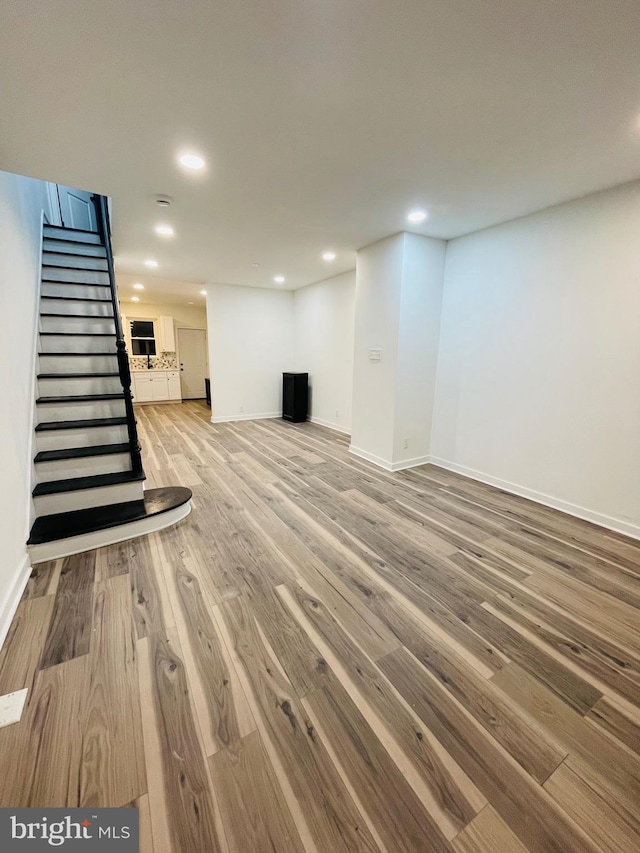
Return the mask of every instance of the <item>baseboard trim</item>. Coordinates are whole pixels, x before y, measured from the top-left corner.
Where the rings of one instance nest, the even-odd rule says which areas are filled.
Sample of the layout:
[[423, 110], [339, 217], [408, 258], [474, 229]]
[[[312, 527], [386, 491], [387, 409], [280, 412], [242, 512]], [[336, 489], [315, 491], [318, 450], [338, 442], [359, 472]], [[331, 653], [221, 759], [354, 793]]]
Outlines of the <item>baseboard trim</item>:
[[31, 362], [32, 368], [30, 377], [29, 398], [31, 402], [27, 435], [29, 436], [28, 457], [25, 461], [26, 465], [25, 471], [29, 471], [29, 486], [26, 497], [25, 526], [25, 542], [27, 539], [36, 514], [32, 493], [36, 483], [36, 474], [34, 460], [36, 449], [36, 440], [35, 427], [37, 419], [37, 372], [39, 341], [39, 326], [42, 274], [42, 265], [45, 221], [47, 212], [43, 209], [41, 214], [37, 278], [35, 285], [35, 320], [32, 331], [32, 353]]
[[499, 478], [437, 457], [431, 457], [430, 462], [434, 465], [501, 489], [508, 492], [530, 500], [536, 503], [549, 507], [624, 535], [640, 540], [640, 526], [630, 522], [593, 511], [583, 507]]
[[[188, 402], [188, 400], [183, 401], [183, 398], [177, 398], [173, 399], [166, 399], [151, 401], [133, 401], [134, 406], [144, 406], [157, 405], [172, 404], [176, 404], [184, 402]], [[200, 398], [203, 400], [206, 398]]]
[[392, 464], [391, 471], [398, 471], [424, 465], [429, 463], [432, 461], [429, 455], [400, 461]]
[[354, 446], [351, 443], [348, 449], [350, 453], [356, 456], [374, 464], [388, 471], [392, 470], [390, 462], [375, 455]]
[[427, 455], [397, 462], [391, 462], [354, 446], [355, 445], [349, 445], [349, 452], [378, 466], [389, 472], [395, 472], [427, 464], [432, 461], [431, 457]]
[[350, 435], [351, 433], [350, 429], [344, 427], [323, 419], [312, 416], [309, 417], [309, 421], [316, 424], [335, 431], [339, 432], [343, 434]]
[[225, 416], [211, 416], [211, 424], [240, 421], [266, 419], [282, 418], [282, 412], [271, 412], [273, 413], [251, 414], [244, 414]]
[[31, 566], [29, 555], [25, 554], [16, 575], [12, 586], [8, 592], [0, 609], [0, 650], [1, 650], [6, 638], [14, 616], [19, 604], [29, 579], [31, 572]]

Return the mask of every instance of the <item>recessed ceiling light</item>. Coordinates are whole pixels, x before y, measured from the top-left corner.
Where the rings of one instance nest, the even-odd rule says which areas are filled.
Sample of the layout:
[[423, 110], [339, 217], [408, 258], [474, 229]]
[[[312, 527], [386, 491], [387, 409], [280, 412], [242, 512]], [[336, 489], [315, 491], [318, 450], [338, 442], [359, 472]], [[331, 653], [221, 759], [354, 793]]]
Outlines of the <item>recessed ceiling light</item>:
[[418, 223], [424, 221], [427, 217], [427, 212], [420, 210], [416, 210], [409, 213], [407, 217], [408, 221], [414, 223]]
[[200, 294], [205, 296], [207, 295], [207, 291], [206, 290], [202, 290], [201, 289]]
[[189, 301], [188, 303], [189, 305], [193, 305], [194, 303], [193, 301]]
[[144, 289], [144, 285], [141, 283], [134, 283], [133, 286], [134, 289], [138, 290], [142, 290]]
[[160, 224], [155, 227], [155, 232], [162, 236], [174, 236], [174, 229], [169, 225]]
[[198, 170], [204, 168], [205, 162], [201, 156], [194, 154], [183, 154], [179, 159], [180, 164], [186, 168], [194, 170]]
[[285, 279], [285, 277], [281, 275], [278, 275], [274, 277], [274, 281], [277, 283], [284, 283]]
[[145, 266], [152, 268], [156, 268], [158, 267], [158, 263], [157, 261], [152, 259], [147, 259], [149, 260], [145, 260]]
[[250, 265], [254, 268], [258, 268], [259, 266], [260, 265], [256, 262], [254, 262]]
[[132, 296], [131, 299], [131, 301], [135, 302], [139, 302], [140, 300], [138, 296]]
[[326, 251], [322, 254], [322, 258], [326, 261], [330, 261], [334, 260], [336, 256], [335, 252], [331, 251]]

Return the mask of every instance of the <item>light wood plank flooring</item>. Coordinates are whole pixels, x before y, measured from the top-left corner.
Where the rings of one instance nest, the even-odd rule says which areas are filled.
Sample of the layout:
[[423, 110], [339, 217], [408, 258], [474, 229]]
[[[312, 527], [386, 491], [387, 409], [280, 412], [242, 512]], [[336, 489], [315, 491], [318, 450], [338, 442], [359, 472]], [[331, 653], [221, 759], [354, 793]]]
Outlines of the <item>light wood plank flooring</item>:
[[348, 438], [310, 424], [263, 421], [212, 425], [205, 405], [191, 403], [138, 409], [149, 487], [182, 483], [194, 489], [193, 512], [181, 525], [148, 537], [36, 567], [0, 657], [0, 694], [28, 686], [28, 703], [20, 723], [0, 731], [0, 806], [130, 805], [140, 808], [143, 850], [158, 853], [342, 853], [357, 851], [397, 853], [629, 853], [640, 848], [640, 543], [430, 465], [390, 475], [348, 454]]

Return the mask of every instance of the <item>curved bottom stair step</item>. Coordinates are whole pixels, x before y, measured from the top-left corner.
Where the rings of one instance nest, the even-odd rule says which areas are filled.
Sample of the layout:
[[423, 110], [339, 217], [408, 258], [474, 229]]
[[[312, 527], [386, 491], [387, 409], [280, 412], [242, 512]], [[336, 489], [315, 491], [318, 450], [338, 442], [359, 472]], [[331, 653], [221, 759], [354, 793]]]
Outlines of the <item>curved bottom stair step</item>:
[[172, 525], [188, 515], [191, 509], [192, 490], [184, 487], [165, 487], [145, 491], [141, 500], [42, 516], [35, 521], [27, 544], [32, 563], [55, 559], [150, 533]]

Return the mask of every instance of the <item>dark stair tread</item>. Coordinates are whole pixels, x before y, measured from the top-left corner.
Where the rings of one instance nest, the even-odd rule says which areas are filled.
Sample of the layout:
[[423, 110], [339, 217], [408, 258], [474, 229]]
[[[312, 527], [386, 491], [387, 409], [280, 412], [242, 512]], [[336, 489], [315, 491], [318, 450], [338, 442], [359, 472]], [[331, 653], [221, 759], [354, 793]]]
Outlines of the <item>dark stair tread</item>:
[[[64, 235], [56, 234], [49, 234], [43, 231], [43, 240], [61, 244], [71, 243], [75, 246], [94, 247], [105, 249], [104, 243], [77, 239], [77, 237], [68, 237]], [[44, 251], [60, 251], [57, 249], [45, 248]], [[98, 232], [87, 232], [94, 234], [101, 239]]]
[[[61, 236], [44, 233], [44, 240], [56, 241], [62, 243], [71, 243], [78, 247], [85, 246], [99, 247], [104, 249], [105, 247], [102, 241], [97, 242], [95, 241], [87, 241], [79, 239], [74, 239], [74, 236], [60, 235]], [[47, 249], [43, 251], [59, 251], [54, 249]], [[98, 233], [96, 232], [83, 232], [86, 233]], [[74, 229], [65, 229], [69, 231]], [[70, 251], [69, 254], [73, 254]]]
[[72, 318], [91, 319], [110, 320], [114, 320], [114, 315], [103, 315], [81, 314], [56, 313], [50, 312], [40, 312], [40, 317], [57, 317]]
[[[79, 297], [65, 296], [41, 294], [41, 299], [83, 302], [110, 303], [113, 301], [109, 298], [85, 297]], [[62, 316], [80, 316], [78, 315], [59, 315]]]
[[[91, 282], [67, 281], [63, 280], [42, 278], [41, 280], [43, 284], [54, 284], [68, 286], [88, 286], [95, 287], [110, 288], [110, 284], [106, 284]], [[53, 298], [43, 294], [41, 295], [45, 298]], [[100, 272], [108, 272], [106, 271], [97, 271]]]
[[103, 400], [120, 399], [124, 397], [124, 393], [109, 393], [105, 394], [77, 395], [52, 396], [38, 397], [36, 403], [41, 404], [75, 402], [89, 402]]
[[90, 508], [43, 516], [35, 520], [27, 545], [36, 545], [91, 533], [150, 518], [177, 508], [190, 500], [192, 493], [190, 489], [183, 487], [164, 487], [145, 491], [143, 500]]
[[35, 428], [36, 432], [60, 430], [73, 429], [80, 429], [100, 427], [106, 427], [126, 425], [128, 420], [124, 417], [85, 419], [66, 421], [58, 421], [39, 423]]
[[99, 236], [99, 232], [93, 230], [76, 228], [64, 225], [57, 225], [46, 223], [44, 226], [45, 229], [55, 229], [67, 231], [75, 231], [73, 232], [92, 234]]
[[[64, 264], [45, 263], [43, 259], [42, 267], [50, 269], [62, 269], [74, 272], [97, 272], [108, 273], [108, 268], [105, 269], [89, 267], [85, 268], [81, 267], [70, 267]], [[105, 259], [99, 258], [98, 260], [107, 260]]]
[[32, 493], [34, 497], [67, 492], [122, 484], [141, 481], [145, 479], [144, 471], [138, 474], [132, 471], [91, 475], [82, 477], [43, 482], [36, 485]]
[[[110, 292], [110, 284], [108, 283], [87, 281], [83, 280], [78, 281], [52, 278], [42, 278], [41, 283], [46, 286], [50, 285], [54, 286], [94, 288], [101, 288]], [[56, 297], [41, 292], [41, 297], [47, 299]], [[94, 297], [86, 297], [91, 299]]]
[[129, 443], [103, 444], [102, 445], [68, 448], [58, 450], [40, 451], [34, 458], [35, 463], [74, 459], [95, 456], [102, 456], [129, 452], [130, 448]]
[[[68, 256], [70, 258], [78, 258], [91, 259], [103, 261], [107, 260], [106, 253], [104, 256], [92, 254], [87, 254], [80, 252], [73, 252], [57, 250], [54, 248], [43, 248], [43, 257], [42, 266], [62, 266], [59, 264], [55, 264], [47, 263], [47, 254], [55, 254]], [[100, 248], [104, 249], [104, 247], [97, 244], [86, 243], [76, 244], [77, 245], [96, 245]], [[65, 267], [66, 268], [71, 268], [75, 269], [79, 267]]]
[[78, 378], [92, 378], [115, 377], [119, 376], [119, 372], [115, 372], [81, 373], [41, 373], [37, 375], [37, 379], [55, 379]]
[[74, 357], [101, 356], [110, 356], [117, 357], [117, 351], [102, 351], [100, 352], [39, 352], [37, 356]]
[[42, 331], [38, 334], [49, 336], [53, 335], [62, 336], [80, 336], [84, 337], [89, 336], [105, 336], [114, 337], [115, 332], [52, 332], [48, 331], [44, 332]]

